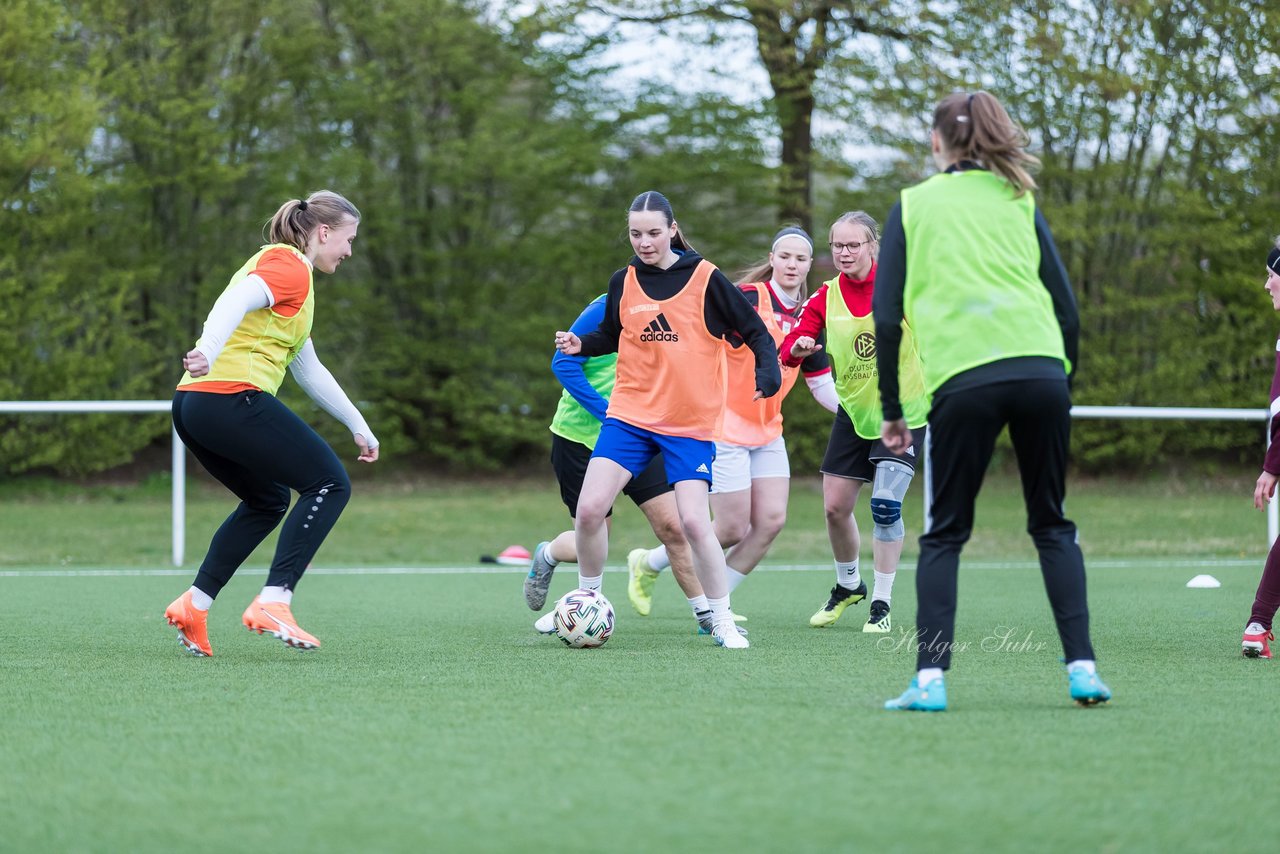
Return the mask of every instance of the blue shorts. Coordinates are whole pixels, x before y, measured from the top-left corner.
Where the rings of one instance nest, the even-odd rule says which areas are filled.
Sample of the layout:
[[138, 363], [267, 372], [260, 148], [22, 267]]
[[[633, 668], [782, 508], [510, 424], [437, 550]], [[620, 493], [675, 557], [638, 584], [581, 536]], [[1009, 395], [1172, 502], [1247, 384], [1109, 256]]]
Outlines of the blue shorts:
[[607, 416], [604, 422], [592, 456], [611, 460], [629, 471], [633, 477], [639, 475], [657, 454], [661, 453], [664, 459], [667, 479], [670, 484], [691, 480], [712, 481], [712, 468], [715, 457], [715, 443], [711, 441], [662, 435]]

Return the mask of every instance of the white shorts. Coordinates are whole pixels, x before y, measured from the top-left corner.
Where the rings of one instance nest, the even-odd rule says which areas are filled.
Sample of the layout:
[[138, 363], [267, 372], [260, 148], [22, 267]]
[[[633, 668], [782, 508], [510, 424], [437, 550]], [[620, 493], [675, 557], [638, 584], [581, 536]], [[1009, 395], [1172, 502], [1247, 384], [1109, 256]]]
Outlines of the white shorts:
[[736, 492], [750, 489], [752, 479], [773, 477], [790, 478], [789, 460], [784, 437], [780, 436], [764, 446], [752, 447], [716, 442], [716, 456], [713, 466], [711, 494]]

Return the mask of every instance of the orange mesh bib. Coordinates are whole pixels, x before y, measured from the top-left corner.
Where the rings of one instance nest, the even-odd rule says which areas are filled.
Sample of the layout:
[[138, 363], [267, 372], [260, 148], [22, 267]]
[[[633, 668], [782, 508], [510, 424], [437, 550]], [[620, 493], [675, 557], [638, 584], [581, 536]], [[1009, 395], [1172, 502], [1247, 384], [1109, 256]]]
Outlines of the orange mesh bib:
[[[747, 447], [760, 447], [777, 439], [783, 432], [782, 403], [799, 376], [799, 367], [780, 365], [782, 382], [779, 392], [772, 397], [754, 401], [756, 387], [754, 355], [750, 348], [743, 346], [736, 349], [727, 349], [728, 378], [727, 409], [724, 419], [722, 441]], [[773, 307], [773, 301], [766, 284], [758, 282], [755, 286], [758, 297], [757, 312], [779, 349], [788, 330], [783, 330]]]
[[619, 341], [616, 381], [607, 411], [609, 416], [658, 434], [708, 440], [719, 439], [725, 409], [726, 367], [724, 342], [710, 334], [704, 320], [705, 293], [715, 266], [704, 260], [698, 264], [688, 282], [673, 298], [654, 301], [644, 294], [632, 266], [627, 269], [619, 311], [622, 330]]

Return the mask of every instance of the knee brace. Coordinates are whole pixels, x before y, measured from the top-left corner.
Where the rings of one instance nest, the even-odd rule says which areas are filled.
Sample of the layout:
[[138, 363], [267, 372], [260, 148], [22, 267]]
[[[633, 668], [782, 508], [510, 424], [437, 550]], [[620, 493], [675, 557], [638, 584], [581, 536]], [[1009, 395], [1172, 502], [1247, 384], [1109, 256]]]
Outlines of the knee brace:
[[913, 476], [912, 470], [898, 463], [885, 461], [877, 464], [870, 504], [874, 526], [873, 537], [884, 542], [901, 542], [905, 536], [905, 529], [901, 519], [902, 500]]
[[905, 536], [905, 529], [901, 519], [901, 502], [891, 498], [872, 497], [870, 504], [874, 526], [873, 535], [875, 539], [890, 542], [902, 541]]

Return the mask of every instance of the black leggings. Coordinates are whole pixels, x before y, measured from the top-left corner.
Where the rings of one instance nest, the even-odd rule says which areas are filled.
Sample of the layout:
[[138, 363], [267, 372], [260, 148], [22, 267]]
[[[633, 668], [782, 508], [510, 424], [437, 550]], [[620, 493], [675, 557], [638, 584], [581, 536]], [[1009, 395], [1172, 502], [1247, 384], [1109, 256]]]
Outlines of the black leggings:
[[959, 555], [973, 528], [975, 503], [999, 433], [1007, 423], [1019, 468], [1027, 514], [1027, 529], [1037, 549], [1041, 571], [1067, 661], [1095, 658], [1090, 641], [1084, 564], [1074, 523], [1065, 518], [1063, 508], [1070, 428], [1070, 393], [1064, 380], [1029, 379], [1000, 382], [935, 397], [929, 416], [925, 486], [932, 502], [921, 540], [916, 580], [918, 604], [918, 668], [949, 668], [954, 635]]
[[336, 454], [319, 435], [274, 396], [260, 391], [219, 394], [195, 391], [176, 392], [171, 413], [177, 434], [203, 466], [242, 501], [215, 533], [193, 585], [214, 598], [258, 545], [276, 528], [289, 510], [290, 490], [298, 491], [300, 498], [286, 519], [268, 575], [267, 585], [293, 589], [350, 498], [350, 480]]

